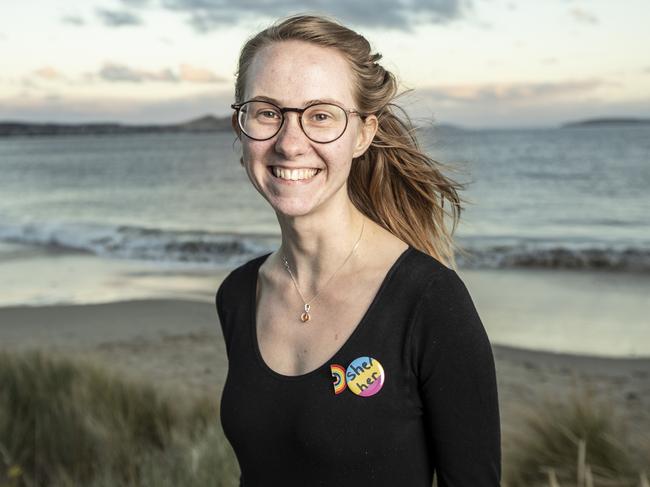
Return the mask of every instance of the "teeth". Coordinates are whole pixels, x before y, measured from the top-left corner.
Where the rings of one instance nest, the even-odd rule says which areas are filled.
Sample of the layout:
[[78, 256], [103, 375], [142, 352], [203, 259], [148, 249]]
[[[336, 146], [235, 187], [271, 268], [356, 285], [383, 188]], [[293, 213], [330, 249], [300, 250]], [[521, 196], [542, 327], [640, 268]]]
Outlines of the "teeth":
[[297, 169], [289, 170], [274, 166], [272, 168], [273, 174], [277, 177], [288, 180], [298, 180], [307, 179], [312, 177], [318, 173], [319, 169]]

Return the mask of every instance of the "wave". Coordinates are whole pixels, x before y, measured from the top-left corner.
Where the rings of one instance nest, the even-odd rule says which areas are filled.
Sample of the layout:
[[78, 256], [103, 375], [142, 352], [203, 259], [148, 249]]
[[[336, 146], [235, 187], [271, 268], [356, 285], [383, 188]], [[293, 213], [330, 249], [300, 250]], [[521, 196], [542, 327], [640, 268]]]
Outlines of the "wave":
[[[86, 252], [102, 256], [160, 261], [165, 263], [202, 264], [208, 263], [223, 267], [232, 267], [259, 255], [276, 249], [280, 242], [280, 236], [276, 234], [230, 233], [152, 228], [124, 225], [116, 226], [81, 223], [44, 223], [31, 222], [20, 224], [0, 224], [0, 240], [11, 242], [43, 246], [52, 249], [79, 252]], [[457, 252], [456, 260], [460, 268], [517, 268], [584, 269], [650, 273], [650, 242], [629, 243], [554, 241], [549, 239], [529, 238], [461, 237], [457, 238], [459, 245], [470, 253], [469, 257]]]
[[162, 229], [123, 225], [116, 226], [82, 223], [41, 223], [32, 222], [18, 225], [0, 224], [0, 240], [9, 242], [43, 246], [53, 250], [90, 253], [100, 256], [149, 260], [171, 263], [210, 263], [222, 267], [228, 267], [242, 262], [252, 257], [272, 250], [277, 247], [275, 235], [253, 234], [239, 234], [184, 230]]
[[520, 268], [597, 270], [650, 273], [650, 242], [621, 243], [623, 242], [563, 241], [525, 238], [511, 239], [505, 243], [496, 243], [488, 237], [483, 242], [476, 236], [468, 246], [459, 238], [459, 243], [470, 255], [466, 257], [461, 253], [457, 253], [456, 260], [460, 268]]

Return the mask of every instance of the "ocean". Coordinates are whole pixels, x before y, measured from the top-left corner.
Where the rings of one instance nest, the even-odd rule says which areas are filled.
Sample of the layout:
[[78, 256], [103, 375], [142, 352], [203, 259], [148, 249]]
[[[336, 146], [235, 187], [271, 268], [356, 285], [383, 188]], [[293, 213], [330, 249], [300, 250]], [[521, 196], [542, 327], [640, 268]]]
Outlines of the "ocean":
[[[253, 188], [239, 162], [240, 146], [230, 132], [205, 134], [153, 134], [0, 138], [0, 269], [4, 269], [0, 306], [98, 302], [133, 296], [131, 284], [137, 283], [141, 296], [163, 296], [198, 293], [208, 300], [215, 275], [279, 246], [279, 228], [273, 211]], [[472, 130], [438, 129], [420, 132], [423, 145], [434, 159], [459, 169], [447, 175], [468, 185], [462, 196], [471, 202], [462, 214], [456, 237], [460, 245], [471, 253], [471, 258], [457, 257], [459, 268], [472, 276], [479, 272], [543, 271], [548, 276], [556, 273], [614, 276], [622, 282], [649, 282], [650, 268], [650, 125], [506, 130]], [[650, 323], [641, 322], [637, 326], [650, 345]], [[174, 284], [163, 284], [155, 276], [174, 275]], [[649, 345], [633, 353], [650, 353]], [[111, 277], [100, 282], [92, 276]], [[191, 279], [201, 274], [205, 280]]]

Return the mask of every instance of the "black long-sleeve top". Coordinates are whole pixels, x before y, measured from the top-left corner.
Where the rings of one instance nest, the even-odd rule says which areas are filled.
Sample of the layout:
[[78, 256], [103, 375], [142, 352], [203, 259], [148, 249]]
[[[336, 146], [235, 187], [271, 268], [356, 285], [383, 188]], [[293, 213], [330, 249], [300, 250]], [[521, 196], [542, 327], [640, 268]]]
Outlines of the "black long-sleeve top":
[[[217, 289], [216, 304], [227, 351], [229, 368], [221, 399], [221, 420], [224, 431], [236, 454], [240, 466], [242, 487], [380, 486], [431, 487], [435, 469], [438, 487], [494, 487], [500, 484], [501, 468], [500, 422], [495, 367], [490, 342], [469, 293], [458, 274], [430, 256], [410, 246], [392, 265], [372, 302], [351, 336], [326, 363], [305, 375], [287, 376], [274, 372], [261, 358], [255, 328], [257, 271], [269, 254], [255, 258], [232, 271]], [[384, 372], [383, 386], [374, 394], [366, 397], [353, 393], [350, 387], [335, 394], [331, 364], [339, 364], [345, 369], [359, 357], [368, 357], [380, 363]]]

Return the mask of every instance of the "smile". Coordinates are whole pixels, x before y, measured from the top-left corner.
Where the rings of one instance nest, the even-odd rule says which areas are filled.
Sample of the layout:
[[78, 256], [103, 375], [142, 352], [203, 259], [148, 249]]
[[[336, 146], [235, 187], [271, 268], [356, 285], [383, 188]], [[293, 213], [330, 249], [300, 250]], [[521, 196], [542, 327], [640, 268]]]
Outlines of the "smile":
[[274, 178], [282, 182], [292, 184], [299, 184], [309, 182], [323, 170], [318, 168], [311, 168], [291, 169], [291, 170], [277, 166], [270, 166], [268, 169], [270, 173], [274, 176]]

